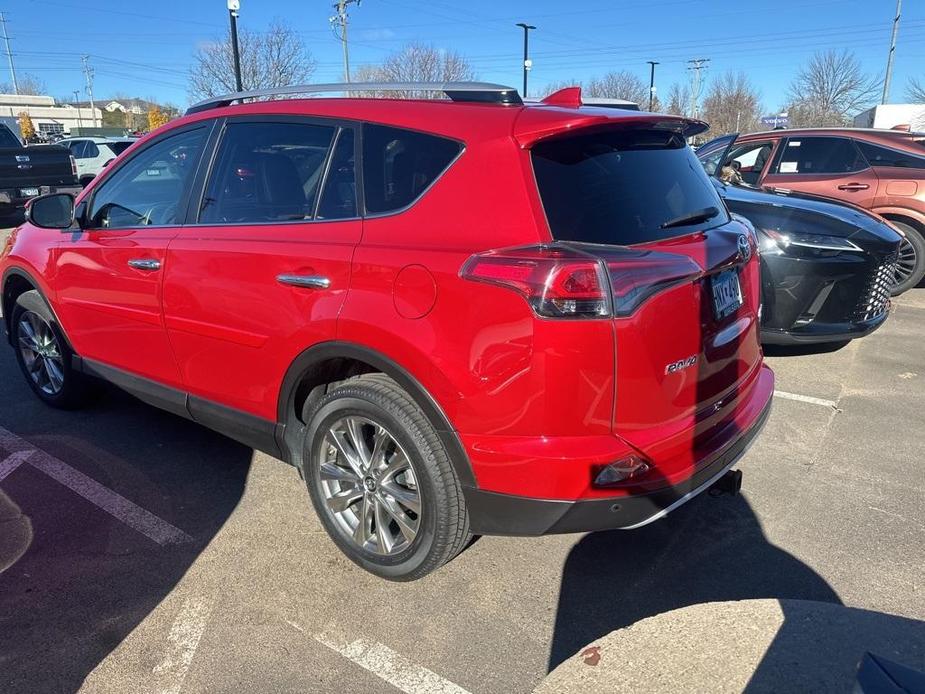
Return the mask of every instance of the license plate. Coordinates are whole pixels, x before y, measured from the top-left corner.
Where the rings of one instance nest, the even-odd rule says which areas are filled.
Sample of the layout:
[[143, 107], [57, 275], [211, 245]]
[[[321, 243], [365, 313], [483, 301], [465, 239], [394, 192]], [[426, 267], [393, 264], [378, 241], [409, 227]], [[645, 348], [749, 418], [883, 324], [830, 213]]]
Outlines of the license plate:
[[717, 319], [721, 319], [735, 312], [743, 303], [742, 295], [737, 270], [733, 269], [721, 272], [712, 277], [711, 285], [713, 297], [714, 311]]
[[23, 197], [34, 197], [39, 195], [39, 188], [25, 188], [20, 190], [20, 195]]

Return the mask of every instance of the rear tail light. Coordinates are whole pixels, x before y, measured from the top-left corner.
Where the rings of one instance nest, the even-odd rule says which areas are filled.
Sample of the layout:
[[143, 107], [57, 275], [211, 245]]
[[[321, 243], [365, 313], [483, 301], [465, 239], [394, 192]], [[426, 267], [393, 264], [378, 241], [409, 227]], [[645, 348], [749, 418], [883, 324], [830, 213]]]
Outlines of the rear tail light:
[[72, 154], [69, 158], [71, 167], [72, 175], [77, 176], [78, 171], [76, 162], [75, 158]]
[[538, 316], [550, 318], [595, 318], [630, 315], [644, 302], [658, 292], [703, 274], [700, 267], [687, 256], [617, 247], [586, 250], [562, 244], [496, 250], [472, 256], [463, 267], [460, 274], [465, 279], [492, 284], [514, 290], [525, 298]]

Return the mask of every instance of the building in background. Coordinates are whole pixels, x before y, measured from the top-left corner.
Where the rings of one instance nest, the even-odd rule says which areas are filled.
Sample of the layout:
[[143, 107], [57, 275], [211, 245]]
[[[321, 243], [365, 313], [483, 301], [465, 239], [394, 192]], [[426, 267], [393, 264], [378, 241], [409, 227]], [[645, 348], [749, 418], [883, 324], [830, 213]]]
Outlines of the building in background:
[[925, 131], [925, 104], [883, 104], [871, 108], [855, 116], [853, 120], [853, 127], [890, 129], [899, 126], [907, 126], [910, 131]]
[[101, 123], [102, 113], [99, 108], [91, 110], [89, 106], [77, 108], [71, 105], [57, 105], [52, 96], [0, 94], [0, 116], [17, 119], [23, 111], [29, 115], [39, 135], [68, 134], [81, 127], [92, 127], [95, 114], [97, 126]]

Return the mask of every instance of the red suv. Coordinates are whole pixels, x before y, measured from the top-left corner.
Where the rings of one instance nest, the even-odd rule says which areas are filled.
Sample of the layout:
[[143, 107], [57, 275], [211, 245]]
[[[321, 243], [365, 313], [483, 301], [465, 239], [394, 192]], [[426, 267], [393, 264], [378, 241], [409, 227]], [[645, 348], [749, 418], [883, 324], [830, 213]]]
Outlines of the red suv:
[[356, 563], [389, 580], [417, 579], [452, 558], [474, 534], [535, 534], [641, 527], [722, 479], [757, 434], [768, 412], [774, 381], [759, 348], [759, 274], [754, 233], [747, 223], [731, 217], [684, 139], [707, 125], [677, 117], [582, 107], [577, 89], [528, 106], [509, 88], [468, 83], [441, 85], [449, 100], [338, 98], [231, 102], [263, 93], [240, 94], [205, 102], [128, 149], [76, 199], [58, 194], [36, 199], [0, 257], [3, 315], [18, 362], [32, 390], [49, 405], [71, 407], [83, 397], [86, 376], [103, 378], [155, 405], [208, 426], [298, 467], [321, 519], [336, 544]]

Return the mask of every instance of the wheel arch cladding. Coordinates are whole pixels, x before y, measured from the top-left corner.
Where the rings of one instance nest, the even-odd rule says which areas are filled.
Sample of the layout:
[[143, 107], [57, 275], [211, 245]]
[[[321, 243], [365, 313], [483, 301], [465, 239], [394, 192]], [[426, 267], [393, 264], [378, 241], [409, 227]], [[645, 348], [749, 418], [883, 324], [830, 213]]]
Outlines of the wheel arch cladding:
[[43, 294], [35, 281], [24, 271], [17, 268], [11, 268], [4, 274], [2, 286], [2, 309], [4, 325], [9, 340], [12, 345], [12, 336], [11, 323], [13, 310], [17, 299], [24, 293], [30, 291], [38, 291], [47, 305], [47, 299]]
[[290, 366], [284, 378], [279, 396], [277, 417], [284, 430], [282, 444], [294, 464], [301, 465], [300, 435], [306, 423], [301, 420], [306, 405], [313, 399], [319, 398], [328, 384], [365, 373], [380, 372], [390, 377], [408, 393], [436, 430], [447, 452], [462, 486], [468, 488], [477, 488], [470, 462], [457, 433], [441, 408], [421, 384], [404, 368], [387, 356], [361, 345], [335, 341], [316, 345], [302, 352]]

